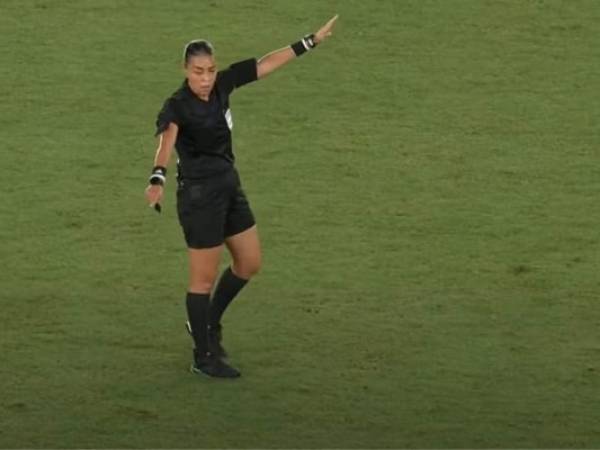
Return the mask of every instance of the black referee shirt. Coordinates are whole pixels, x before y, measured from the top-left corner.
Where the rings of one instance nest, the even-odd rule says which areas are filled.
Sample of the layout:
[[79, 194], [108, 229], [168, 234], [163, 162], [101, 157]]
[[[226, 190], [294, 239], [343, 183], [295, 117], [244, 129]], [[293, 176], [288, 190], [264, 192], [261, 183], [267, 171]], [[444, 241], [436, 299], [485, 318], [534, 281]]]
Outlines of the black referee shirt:
[[185, 179], [197, 179], [211, 176], [232, 168], [234, 161], [231, 133], [233, 124], [229, 103], [229, 97], [233, 90], [257, 79], [257, 61], [253, 58], [233, 64], [228, 68], [217, 73], [216, 81], [208, 101], [201, 100], [190, 88], [186, 79], [178, 90], [165, 101], [156, 121], [156, 136], [163, 132], [171, 122], [177, 124], [179, 129], [175, 145], [178, 155], [178, 167], [179, 177]]

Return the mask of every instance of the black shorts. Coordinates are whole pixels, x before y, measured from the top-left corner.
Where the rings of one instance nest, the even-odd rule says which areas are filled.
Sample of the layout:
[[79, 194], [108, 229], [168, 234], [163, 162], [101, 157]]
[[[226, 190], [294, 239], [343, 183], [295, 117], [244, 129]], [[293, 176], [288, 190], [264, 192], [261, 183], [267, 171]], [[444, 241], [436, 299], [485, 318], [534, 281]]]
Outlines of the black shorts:
[[177, 198], [177, 208], [179, 221], [182, 227], [188, 248], [194, 249], [215, 247], [222, 244], [226, 238], [242, 232], [255, 225], [255, 220], [248, 201], [242, 189], [240, 179], [235, 169], [204, 180], [182, 180], [178, 181]]

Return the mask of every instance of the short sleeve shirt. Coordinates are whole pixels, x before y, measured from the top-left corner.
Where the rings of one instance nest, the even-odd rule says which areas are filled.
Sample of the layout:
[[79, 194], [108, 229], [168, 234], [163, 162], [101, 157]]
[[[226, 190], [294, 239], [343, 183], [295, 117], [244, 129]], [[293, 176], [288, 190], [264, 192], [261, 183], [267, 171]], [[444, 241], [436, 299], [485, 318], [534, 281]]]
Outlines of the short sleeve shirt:
[[166, 130], [171, 122], [177, 124], [179, 130], [175, 146], [179, 157], [178, 164], [179, 177], [186, 179], [200, 179], [212, 176], [232, 168], [234, 163], [234, 157], [231, 134], [233, 123], [229, 102], [229, 96], [236, 89], [257, 79], [257, 60], [253, 58], [233, 64], [223, 71], [219, 71], [208, 101], [201, 100], [190, 88], [186, 78], [180, 88], [165, 101], [156, 121], [156, 136]]

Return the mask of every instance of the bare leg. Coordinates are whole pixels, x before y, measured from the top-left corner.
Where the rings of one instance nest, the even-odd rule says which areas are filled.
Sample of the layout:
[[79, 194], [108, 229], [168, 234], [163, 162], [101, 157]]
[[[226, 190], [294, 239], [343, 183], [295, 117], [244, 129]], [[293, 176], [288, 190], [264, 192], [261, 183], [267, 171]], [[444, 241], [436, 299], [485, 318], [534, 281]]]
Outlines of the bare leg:
[[189, 281], [188, 292], [203, 294], [210, 294], [218, 274], [218, 268], [223, 248], [221, 244], [220, 246], [206, 249], [188, 249], [189, 257]]
[[231, 236], [224, 241], [233, 259], [233, 264], [232, 269], [234, 274], [240, 278], [248, 280], [259, 272], [261, 265], [261, 248], [257, 228], [256, 225], [238, 234]]

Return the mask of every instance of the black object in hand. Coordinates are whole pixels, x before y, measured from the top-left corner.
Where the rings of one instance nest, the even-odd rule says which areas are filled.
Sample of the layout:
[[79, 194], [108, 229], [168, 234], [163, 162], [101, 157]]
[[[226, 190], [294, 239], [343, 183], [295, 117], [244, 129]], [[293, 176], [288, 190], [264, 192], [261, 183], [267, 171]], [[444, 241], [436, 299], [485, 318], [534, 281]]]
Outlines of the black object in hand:
[[155, 203], [154, 205], [154, 209], [160, 214], [162, 209], [160, 204], [159, 203]]

